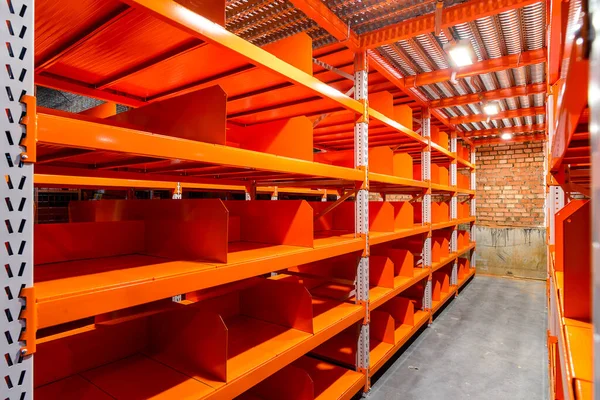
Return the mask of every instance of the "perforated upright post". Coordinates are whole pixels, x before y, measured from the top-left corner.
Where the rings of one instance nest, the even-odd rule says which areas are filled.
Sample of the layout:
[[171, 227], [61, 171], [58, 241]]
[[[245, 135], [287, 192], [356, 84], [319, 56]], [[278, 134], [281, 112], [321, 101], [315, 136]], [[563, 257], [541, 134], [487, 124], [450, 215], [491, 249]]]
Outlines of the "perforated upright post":
[[365, 173], [365, 181], [357, 190], [355, 202], [355, 235], [365, 238], [365, 247], [357, 267], [356, 286], [356, 298], [359, 303], [364, 305], [366, 313], [360, 331], [357, 348], [356, 365], [358, 370], [364, 373], [367, 377], [365, 390], [369, 389], [370, 344], [369, 335], [369, 198], [368, 175], [368, 72], [366, 52], [356, 53], [354, 66], [355, 72], [355, 83], [354, 88], [355, 98], [364, 104], [363, 112], [355, 123], [354, 132], [354, 162], [355, 168], [362, 169]]
[[548, 240], [550, 245], [555, 245], [555, 214], [564, 207], [565, 203], [565, 194], [563, 190], [560, 186], [553, 186], [555, 185], [549, 187], [549, 195], [547, 201], [548, 206], [549, 210], [548, 217], [549, 232], [549, 236]]
[[[470, 176], [470, 189], [475, 191], [477, 187], [476, 178], [476, 173], [475, 169], [471, 169]], [[470, 217], [476, 217], [476, 200], [473, 195], [470, 199]], [[470, 160], [471, 164], [475, 165], [476, 161], [476, 150], [474, 146], [470, 146]], [[471, 251], [470, 268], [476, 268], [476, 250], [474, 249]], [[470, 241], [476, 241], [476, 236], [475, 223], [471, 223], [470, 230]]]
[[0, 391], [2, 399], [16, 400], [33, 398], [33, 353], [35, 349], [35, 298], [33, 288], [33, 228], [34, 218], [33, 163], [35, 159], [35, 119], [26, 116], [26, 110], [35, 114], [35, 102], [33, 97], [34, 91], [33, 75], [34, 65], [34, 0], [12, 0], [0, 2], [2, 47], [0, 51], [3, 67], [3, 89], [0, 98], [2, 105], [2, 147], [4, 155], [1, 167], [3, 177], [0, 186], [4, 224], [2, 224], [2, 263], [4, 267], [0, 278], [2, 285], [3, 332], [0, 347], [2, 355], [2, 387]]
[[[455, 190], [452, 194], [450, 205], [450, 217], [454, 222], [458, 217], [458, 200], [457, 193]], [[450, 184], [456, 191], [457, 187], [457, 160], [455, 158], [451, 160], [450, 167]], [[458, 227], [456, 224], [452, 229], [450, 244], [450, 251], [455, 254], [458, 250]], [[458, 285], [458, 262], [456, 259], [453, 263], [450, 281], [451, 285]], [[452, 132], [450, 142], [450, 150], [455, 156], [457, 153], [457, 136], [456, 132]]]
[[[423, 148], [421, 160], [422, 180], [429, 182], [429, 188], [424, 192], [422, 203], [422, 224], [431, 224], [431, 153], [430, 130], [430, 110], [427, 108], [422, 108], [422, 124], [421, 135], [428, 139], [428, 145]], [[430, 228], [423, 243], [422, 258], [422, 264], [424, 268], [431, 268], [432, 264], [432, 233]], [[432, 285], [431, 274], [425, 286], [424, 297], [422, 303], [424, 310], [430, 310], [432, 306]]]

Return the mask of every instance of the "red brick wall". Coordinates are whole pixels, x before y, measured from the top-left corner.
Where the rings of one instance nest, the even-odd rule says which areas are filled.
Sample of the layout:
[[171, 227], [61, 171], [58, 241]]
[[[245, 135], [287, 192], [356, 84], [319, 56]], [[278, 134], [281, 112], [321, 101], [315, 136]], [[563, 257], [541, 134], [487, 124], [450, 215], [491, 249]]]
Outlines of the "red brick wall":
[[489, 145], [477, 147], [476, 161], [477, 169], [477, 223], [483, 226], [538, 227], [544, 226], [544, 142], [527, 142], [508, 145]]

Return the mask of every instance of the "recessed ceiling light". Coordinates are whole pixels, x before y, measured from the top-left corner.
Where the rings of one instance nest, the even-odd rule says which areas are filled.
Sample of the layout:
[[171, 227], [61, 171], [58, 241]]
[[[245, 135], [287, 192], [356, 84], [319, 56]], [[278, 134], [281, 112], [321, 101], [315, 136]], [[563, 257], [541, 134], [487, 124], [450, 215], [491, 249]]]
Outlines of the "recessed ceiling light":
[[459, 40], [458, 42], [452, 43], [447, 43], [444, 47], [450, 58], [455, 67], [462, 67], [467, 66], [473, 64], [474, 54], [469, 40]]
[[471, 57], [470, 50], [466, 46], [458, 45], [448, 50], [450, 56], [454, 62], [457, 67], [461, 67], [474, 64]]
[[489, 116], [496, 115], [499, 113], [499, 108], [497, 103], [493, 102], [494, 103], [487, 103], [483, 108], [484, 113]]
[[513, 135], [510, 133], [504, 133], [501, 135], [501, 139], [505, 140], [509, 140], [513, 138]]

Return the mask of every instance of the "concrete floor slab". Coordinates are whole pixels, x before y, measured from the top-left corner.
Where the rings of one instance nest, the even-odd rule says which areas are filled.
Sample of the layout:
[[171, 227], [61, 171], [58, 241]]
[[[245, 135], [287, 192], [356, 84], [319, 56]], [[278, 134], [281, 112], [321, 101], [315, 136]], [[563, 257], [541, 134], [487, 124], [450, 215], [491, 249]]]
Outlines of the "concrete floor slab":
[[371, 392], [366, 396], [370, 400], [438, 400], [478, 399], [495, 400], [517, 399], [532, 400], [548, 398], [546, 338], [546, 318], [545, 285], [543, 281], [523, 280], [486, 276], [476, 276], [445, 309], [438, 314], [432, 325], [424, 330], [399, 358], [390, 363], [384, 373], [375, 377]]

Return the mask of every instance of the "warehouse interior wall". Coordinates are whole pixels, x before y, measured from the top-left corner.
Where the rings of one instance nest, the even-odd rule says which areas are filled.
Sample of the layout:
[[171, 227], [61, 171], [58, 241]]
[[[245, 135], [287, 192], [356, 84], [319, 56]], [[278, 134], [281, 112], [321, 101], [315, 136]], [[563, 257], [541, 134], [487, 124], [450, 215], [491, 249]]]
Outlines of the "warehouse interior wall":
[[485, 145], [477, 147], [477, 187], [476, 264], [478, 270], [485, 274], [541, 279], [546, 279], [546, 257], [544, 205], [545, 200], [544, 177], [544, 164], [545, 144], [541, 141], [499, 145]]

